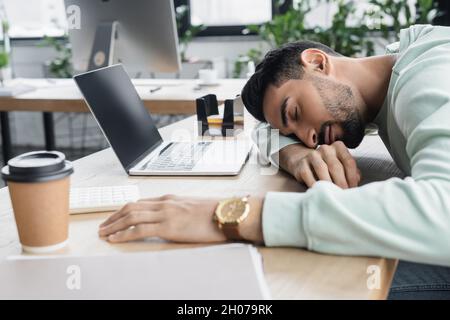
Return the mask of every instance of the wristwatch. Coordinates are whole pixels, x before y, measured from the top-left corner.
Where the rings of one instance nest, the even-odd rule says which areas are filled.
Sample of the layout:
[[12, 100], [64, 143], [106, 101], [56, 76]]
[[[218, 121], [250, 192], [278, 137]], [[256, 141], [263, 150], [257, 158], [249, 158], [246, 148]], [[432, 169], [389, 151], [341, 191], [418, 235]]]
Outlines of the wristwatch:
[[215, 211], [214, 220], [218, 223], [218, 227], [224, 232], [225, 237], [229, 240], [236, 240], [240, 241], [244, 240], [239, 232], [239, 225], [248, 217], [250, 210], [250, 205], [248, 201], [248, 197], [244, 197], [242, 198], [233, 198], [224, 200], [219, 203]]

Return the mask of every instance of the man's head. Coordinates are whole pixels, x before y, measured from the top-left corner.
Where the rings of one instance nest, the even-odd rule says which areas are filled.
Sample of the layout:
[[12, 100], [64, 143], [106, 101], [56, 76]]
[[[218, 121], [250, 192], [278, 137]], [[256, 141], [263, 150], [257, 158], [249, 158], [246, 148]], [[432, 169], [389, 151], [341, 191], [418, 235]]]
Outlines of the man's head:
[[329, 144], [341, 139], [347, 147], [354, 148], [360, 143], [364, 135], [365, 126], [360, 115], [364, 102], [360, 95], [350, 82], [339, 78], [333, 64], [333, 58], [343, 57], [330, 48], [322, 44], [309, 41], [300, 41], [287, 44], [266, 54], [264, 60], [257, 66], [255, 74], [249, 79], [242, 92], [242, 99], [249, 112], [260, 121], [266, 121], [285, 135], [295, 135], [307, 146], [313, 148], [320, 144]]

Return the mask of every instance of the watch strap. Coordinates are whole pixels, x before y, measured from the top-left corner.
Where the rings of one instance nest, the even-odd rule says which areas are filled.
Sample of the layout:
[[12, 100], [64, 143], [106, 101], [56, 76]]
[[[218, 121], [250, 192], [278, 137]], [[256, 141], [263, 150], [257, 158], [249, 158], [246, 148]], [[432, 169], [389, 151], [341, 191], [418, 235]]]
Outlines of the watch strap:
[[240, 233], [238, 227], [240, 226], [237, 224], [223, 224], [222, 223], [221, 228], [227, 240], [236, 241], [242, 241], [243, 239]]

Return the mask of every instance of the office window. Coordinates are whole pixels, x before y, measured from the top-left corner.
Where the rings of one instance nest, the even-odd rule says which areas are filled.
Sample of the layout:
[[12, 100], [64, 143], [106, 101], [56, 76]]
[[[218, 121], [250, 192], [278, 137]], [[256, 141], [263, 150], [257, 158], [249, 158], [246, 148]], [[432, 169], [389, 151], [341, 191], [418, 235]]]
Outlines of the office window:
[[[271, 20], [275, 10], [274, 5], [278, 0], [174, 0], [175, 6], [184, 5], [190, 5], [190, 15], [182, 21], [183, 29], [187, 28], [190, 24], [195, 25], [202, 24], [208, 27], [205, 31], [201, 32], [200, 36], [215, 35], [242, 35], [242, 30], [249, 24], [259, 24]], [[45, 35], [54, 36], [63, 36], [67, 25], [63, 0], [0, 0], [0, 16], [6, 16], [10, 24], [10, 37], [15, 38], [40, 38]], [[307, 26], [314, 25], [326, 27], [331, 23], [331, 18], [336, 10], [336, 4], [330, 5], [324, 0], [309, 14], [306, 22]], [[435, 0], [444, 13], [435, 20], [437, 24], [450, 25], [449, 0]], [[278, 11], [283, 12], [291, 5], [303, 0], [285, 0]], [[368, 7], [368, 0], [358, 1], [358, 11], [362, 11]], [[413, 4], [418, 0], [405, 0]], [[389, 24], [389, 18], [385, 22]]]
[[2, 14], [5, 15], [10, 25], [10, 38], [40, 38], [45, 35], [52, 36], [60, 36], [64, 35], [66, 28], [66, 19], [63, 0], [2, 0], [0, 3]]
[[255, 24], [260, 24], [271, 20], [272, 16], [272, 0], [190, 0], [191, 20], [191, 25], [197, 25], [202, 24], [206, 26], [231, 26]]
[[284, 12], [292, 5], [292, 0], [286, 0], [282, 1], [276, 0], [173, 0], [176, 7], [184, 5], [188, 5], [190, 14], [183, 18], [181, 22], [181, 30], [186, 30], [191, 25], [197, 25], [201, 24], [207, 27], [197, 36], [218, 36], [243, 35], [242, 31], [250, 24], [260, 24], [271, 20], [275, 11]]

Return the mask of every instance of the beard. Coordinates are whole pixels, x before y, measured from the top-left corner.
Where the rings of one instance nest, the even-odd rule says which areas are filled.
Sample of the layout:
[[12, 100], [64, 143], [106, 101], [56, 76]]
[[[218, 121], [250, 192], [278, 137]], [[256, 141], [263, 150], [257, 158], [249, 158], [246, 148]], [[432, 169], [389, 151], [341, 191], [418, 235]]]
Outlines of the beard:
[[337, 124], [343, 129], [343, 136], [339, 138], [348, 148], [355, 148], [360, 144], [364, 137], [365, 131], [365, 125], [360, 116], [356, 104], [356, 99], [350, 86], [343, 84], [322, 77], [314, 76], [313, 82], [327, 110], [335, 120], [322, 124], [319, 134], [319, 144], [324, 144], [325, 138], [325, 130], [328, 125]]
[[342, 140], [345, 145], [349, 148], [355, 148], [360, 145], [364, 137], [365, 133], [365, 126], [360, 119], [358, 114], [355, 115], [358, 117], [354, 118], [348, 119], [340, 123], [344, 132], [343, 138]]
[[319, 136], [319, 144], [324, 143], [325, 129], [328, 125], [337, 124], [342, 128], [343, 132], [343, 136], [336, 141], [340, 140], [349, 148], [356, 148], [362, 141], [364, 137], [365, 133], [365, 127], [360, 120], [357, 114], [343, 121], [330, 121], [323, 124], [320, 131]]

